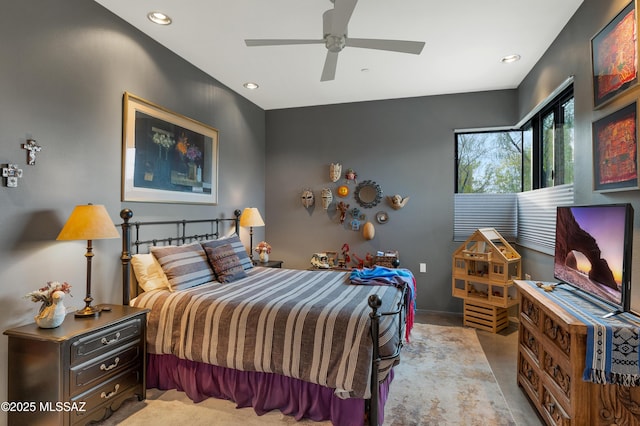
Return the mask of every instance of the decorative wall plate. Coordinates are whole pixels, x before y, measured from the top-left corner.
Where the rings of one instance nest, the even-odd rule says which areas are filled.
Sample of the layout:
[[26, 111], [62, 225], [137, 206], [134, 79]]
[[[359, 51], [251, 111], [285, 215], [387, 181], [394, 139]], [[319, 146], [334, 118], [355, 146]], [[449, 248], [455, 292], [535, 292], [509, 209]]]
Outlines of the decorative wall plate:
[[379, 211], [376, 215], [376, 219], [378, 223], [383, 224], [387, 223], [389, 219], [389, 215], [384, 211]]

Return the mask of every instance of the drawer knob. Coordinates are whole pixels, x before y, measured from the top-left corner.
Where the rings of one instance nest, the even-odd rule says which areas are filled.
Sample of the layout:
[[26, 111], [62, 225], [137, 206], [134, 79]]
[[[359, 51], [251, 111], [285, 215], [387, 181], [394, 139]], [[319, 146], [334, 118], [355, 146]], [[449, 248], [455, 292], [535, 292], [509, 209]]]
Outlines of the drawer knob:
[[118, 342], [118, 341], [120, 337], [120, 332], [118, 332], [115, 334], [115, 338], [111, 340], [107, 340], [107, 339], [103, 337], [100, 342], [104, 345], [109, 345]]
[[116, 384], [113, 391], [111, 392], [102, 392], [100, 396], [102, 397], [100, 398], [108, 399], [115, 395], [118, 391], [120, 386], [119, 384]]
[[100, 369], [100, 370], [104, 371], [108, 371], [114, 368], [118, 365], [120, 360], [118, 356], [114, 359], [114, 363], [108, 366], [105, 365], [107, 364], [101, 364]]

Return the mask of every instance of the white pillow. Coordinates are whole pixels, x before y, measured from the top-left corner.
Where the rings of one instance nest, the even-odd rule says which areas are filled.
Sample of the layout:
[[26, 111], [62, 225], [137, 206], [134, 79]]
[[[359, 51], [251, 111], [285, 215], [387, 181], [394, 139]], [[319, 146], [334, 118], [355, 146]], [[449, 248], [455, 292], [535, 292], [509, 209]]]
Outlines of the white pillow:
[[166, 289], [170, 289], [169, 281], [168, 280], [158, 261], [150, 252], [149, 254], [137, 254], [132, 257], [131, 262], [138, 284], [144, 291], [148, 291], [161, 288]]

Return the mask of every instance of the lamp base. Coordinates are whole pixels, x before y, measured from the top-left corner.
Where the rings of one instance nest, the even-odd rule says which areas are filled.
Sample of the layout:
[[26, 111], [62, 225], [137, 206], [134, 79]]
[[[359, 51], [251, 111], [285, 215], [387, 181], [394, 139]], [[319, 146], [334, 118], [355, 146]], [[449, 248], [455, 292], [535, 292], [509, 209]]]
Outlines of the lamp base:
[[80, 310], [75, 311], [74, 316], [77, 317], [92, 317], [99, 316], [101, 311], [102, 311], [102, 308], [98, 307], [90, 306], [86, 306], [82, 309], [78, 309]]

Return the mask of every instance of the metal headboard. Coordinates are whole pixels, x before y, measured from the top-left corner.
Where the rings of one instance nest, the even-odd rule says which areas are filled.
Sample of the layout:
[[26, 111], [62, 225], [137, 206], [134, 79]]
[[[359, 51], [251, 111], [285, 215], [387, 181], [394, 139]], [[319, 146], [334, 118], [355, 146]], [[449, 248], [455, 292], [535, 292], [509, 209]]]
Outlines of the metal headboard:
[[[128, 305], [132, 294], [137, 295], [137, 283], [132, 283], [131, 276], [131, 255], [140, 253], [140, 247], [164, 245], [181, 245], [195, 241], [200, 241], [220, 238], [221, 229], [225, 223], [233, 223], [236, 234], [239, 234], [239, 224], [240, 210], [234, 210], [234, 218], [220, 218], [189, 220], [156, 221], [140, 222], [131, 222], [134, 212], [130, 209], [122, 209], [119, 216], [123, 219], [122, 228], [122, 248], [121, 257], [123, 280], [123, 305]], [[163, 229], [162, 234], [159, 238], [141, 239], [141, 227], [158, 226]], [[189, 233], [186, 226], [194, 224], [209, 224], [209, 231], [202, 233]], [[169, 234], [172, 228], [174, 233]]]

